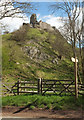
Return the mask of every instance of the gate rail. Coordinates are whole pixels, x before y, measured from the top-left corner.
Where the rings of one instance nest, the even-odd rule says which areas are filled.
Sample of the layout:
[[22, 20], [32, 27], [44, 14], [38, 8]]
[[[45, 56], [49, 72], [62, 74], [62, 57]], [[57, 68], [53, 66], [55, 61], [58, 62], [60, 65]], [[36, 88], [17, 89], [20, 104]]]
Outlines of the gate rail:
[[63, 95], [61, 94], [65, 95], [63, 94], [69, 93], [66, 95], [74, 95], [75, 91], [75, 87], [74, 82], [73, 80], [44, 80], [46, 79], [42, 80], [42, 94], [48, 93], [52, 92], [58, 95]]
[[[49, 94], [53, 93], [57, 95], [70, 95], [74, 96], [75, 94], [75, 82], [72, 80], [57, 80], [41, 79], [41, 78], [36, 81], [18, 81], [13, 85], [10, 87], [4, 84], [3, 85], [2, 91], [4, 91], [4, 87], [6, 89], [6, 93], [5, 91], [4, 95], [7, 94], [18, 95], [22, 93], [35, 93], [44, 95], [45, 94]], [[78, 94], [83, 95], [84, 95], [84, 84], [79, 84], [78, 82]]]

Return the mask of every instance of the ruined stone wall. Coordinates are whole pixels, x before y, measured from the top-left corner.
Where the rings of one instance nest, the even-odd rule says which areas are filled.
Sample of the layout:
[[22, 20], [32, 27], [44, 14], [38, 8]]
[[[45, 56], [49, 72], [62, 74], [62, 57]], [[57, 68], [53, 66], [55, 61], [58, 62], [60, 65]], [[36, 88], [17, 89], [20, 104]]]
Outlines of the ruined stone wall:
[[34, 28], [36, 23], [37, 24], [38, 23], [36, 14], [32, 14], [30, 18], [30, 25], [31, 23]]
[[51, 25], [41, 21], [40, 23], [39, 21], [40, 28], [46, 30], [50, 31], [54, 31], [54, 30]]
[[36, 28], [34, 27], [39, 28], [40, 28], [44, 30], [50, 31], [54, 31], [55, 30], [51, 25], [41, 21], [41, 19], [38, 23], [37, 19], [36, 14], [32, 14], [30, 18], [30, 23], [32, 26], [32, 27]]

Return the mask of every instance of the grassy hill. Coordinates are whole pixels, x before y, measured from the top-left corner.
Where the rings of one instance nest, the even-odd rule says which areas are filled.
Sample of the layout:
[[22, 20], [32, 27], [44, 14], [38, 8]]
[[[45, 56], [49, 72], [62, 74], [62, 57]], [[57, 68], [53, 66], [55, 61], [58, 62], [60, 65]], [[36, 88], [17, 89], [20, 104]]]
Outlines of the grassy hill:
[[3, 41], [2, 50], [2, 60], [3, 60], [2, 64], [3, 80], [5, 82], [14, 82], [18, 80], [18, 79], [23, 80], [28, 80], [37, 79], [41, 77], [43, 78], [52, 79], [73, 79], [74, 77], [73, 63], [70, 60], [71, 55], [72, 57], [72, 50], [71, 45], [67, 43], [65, 39], [63, 37], [58, 30], [57, 30], [53, 32], [48, 32], [44, 30], [42, 30], [38, 28], [31, 28], [26, 25], [27, 26], [23, 26], [18, 30], [12, 33], [9, 33], [2, 36]]

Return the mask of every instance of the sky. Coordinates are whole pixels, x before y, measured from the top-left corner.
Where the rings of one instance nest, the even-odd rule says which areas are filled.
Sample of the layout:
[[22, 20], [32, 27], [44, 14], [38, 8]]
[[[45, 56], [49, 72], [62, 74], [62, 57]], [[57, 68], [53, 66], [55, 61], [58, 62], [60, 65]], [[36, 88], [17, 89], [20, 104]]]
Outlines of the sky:
[[[38, 10], [33, 10], [32, 13], [35, 13], [37, 15], [37, 19], [38, 21], [41, 20], [44, 22], [45, 22], [51, 25], [56, 27], [57, 29], [61, 24], [62, 26], [62, 23], [60, 19], [61, 13], [62, 12], [58, 12], [54, 15], [53, 13], [53, 16], [51, 10], [49, 10], [50, 5], [53, 5], [51, 4], [55, 2], [32, 2], [32, 3], [36, 8]], [[30, 21], [30, 17], [31, 15], [30, 14], [26, 14], [24, 17], [24, 19], [16, 17], [13, 18], [9, 17], [2, 19], [1, 21], [5, 26], [5, 30], [11, 32], [12, 32], [20, 28], [20, 27], [24, 22], [29, 23]], [[2, 1], [4, 0], [0, 0]]]
[[[39, 21], [42, 20], [43, 22], [45, 22], [51, 25], [51, 26], [55, 26], [56, 28], [58, 28], [63, 25], [63, 23], [61, 19], [62, 19], [62, 17], [67, 17], [66, 14], [63, 14], [63, 12], [62, 11], [58, 11], [56, 13], [52, 14], [51, 5], [56, 3], [55, 2], [37, 2], [37, 10], [35, 12], [37, 14], [37, 19]], [[62, 16], [62, 17], [61, 16]]]
[[[33, 4], [37, 4], [36, 8], [37, 6], [37, 10], [35, 11], [38, 15], [40, 12], [41, 16], [47, 16], [52, 14], [52, 10], [50, 8], [52, 7], [50, 6], [56, 3], [57, 2], [38, 2]], [[55, 17], [58, 17], [62, 15], [61, 11], [57, 11], [55, 14]], [[64, 16], [66, 16], [65, 13]]]
[[[50, 8], [52, 8], [50, 6], [55, 3], [53, 2], [36, 2], [38, 3], [33, 3], [38, 5], [36, 5], [37, 9], [38, 10], [33, 11], [33, 13], [36, 13], [37, 17], [38, 22], [39, 21], [42, 20], [42, 21], [47, 23], [51, 25], [51, 26], [55, 26], [57, 28], [61, 27], [59, 26], [63, 24], [61, 20], [62, 12], [60, 11], [58, 11], [54, 14], [52, 14], [52, 12]], [[63, 16], [64, 17], [66, 17], [65, 13]]]
[[[32, 2], [31, 2], [37, 10], [33, 10], [32, 13], [35, 13], [37, 15], [37, 19], [38, 21], [42, 20], [42, 21], [47, 23], [51, 25], [51, 26], [55, 26], [58, 30], [62, 25], [63, 27], [63, 21], [61, 19], [63, 18], [61, 17], [66, 18], [67, 18], [66, 14], [62, 14], [64, 13], [62, 11], [58, 11], [54, 13], [56, 14], [52, 14], [52, 10], [50, 8], [51, 5], [55, 3], [54, 1], [55, 1], [57, 0], [52, 0], [54, 2], [49, 2], [50, 0], [44, 0], [47, 2], [36, 2], [37, 0], [36, 1], [34, 0], [31, 0], [35, 2]], [[13, 17], [8, 17], [1, 20], [0, 22], [4, 24], [5, 26], [5, 30], [11, 32], [12, 32], [20, 28], [21, 25], [25, 22], [25, 23], [29, 23], [30, 22], [30, 18], [31, 14], [25, 14], [24, 17], [24, 19], [17, 17], [11, 18]], [[4, 1], [6, 0], [1, 0], [1, 2]], [[10, 8], [13, 7], [12, 5]], [[40, 1], [42, 0], [39, 0]]]

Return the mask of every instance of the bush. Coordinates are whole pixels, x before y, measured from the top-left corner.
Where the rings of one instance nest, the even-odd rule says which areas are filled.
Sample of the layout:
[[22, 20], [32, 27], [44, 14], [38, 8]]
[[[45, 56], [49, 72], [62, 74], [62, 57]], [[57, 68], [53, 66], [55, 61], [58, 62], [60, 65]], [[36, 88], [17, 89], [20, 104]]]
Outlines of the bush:
[[2, 39], [7, 40], [11, 40], [11, 34], [10, 33], [2, 35]]
[[38, 104], [38, 108], [44, 108], [46, 106], [43, 104], [39, 105]]
[[[19, 42], [20, 41], [25, 41], [26, 39], [25, 40], [27, 32], [29, 28], [28, 26], [22, 26], [20, 29], [14, 32], [13, 33], [11, 39], [12, 39]], [[26, 27], [27, 27], [27, 28], [26, 29]]]
[[47, 104], [47, 109], [51, 109], [52, 105], [51, 104]]
[[28, 108], [31, 110], [35, 109], [35, 106], [32, 105]]
[[58, 104], [54, 104], [53, 110], [61, 110], [62, 108], [63, 107]]

